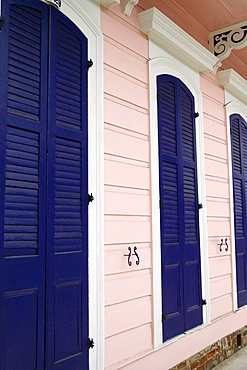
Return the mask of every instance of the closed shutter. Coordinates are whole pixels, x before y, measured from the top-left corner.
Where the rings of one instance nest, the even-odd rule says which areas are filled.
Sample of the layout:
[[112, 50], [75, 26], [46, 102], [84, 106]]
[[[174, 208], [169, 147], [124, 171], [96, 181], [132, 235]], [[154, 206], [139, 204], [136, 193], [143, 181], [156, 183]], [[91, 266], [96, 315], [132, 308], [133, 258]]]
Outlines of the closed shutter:
[[163, 337], [164, 341], [196, 326], [202, 324], [200, 250], [198, 208], [197, 178], [194, 109], [194, 100], [192, 94], [180, 80], [168, 75], [162, 75], [157, 77], [158, 107], [159, 164], [160, 172], [160, 195], [161, 205], [160, 209], [161, 231], [162, 277], [162, 302], [163, 324]]
[[233, 170], [233, 183], [234, 205], [234, 217], [235, 233], [236, 255], [237, 283], [238, 306], [240, 307], [247, 304], [247, 252], [246, 254], [247, 246], [247, 229], [246, 210], [247, 202], [246, 204], [247, 194], [247, 127], [246, 123], [241, 116], [235, 114], [230, 117], [231, 127], [232, 162]]
[[2, 8], [5, 24], [0, 34], [0, 86], [1, 133], [0, 138], [0, 280], [1, 299], [0, 310], [0, 369], [88, 369], [88, 205], [87, 201], [88, 187], [88, 137], [87, 133], [88, 103], [87, 39], [75, 25], [58, 10], [38, 0], [2, 0]]

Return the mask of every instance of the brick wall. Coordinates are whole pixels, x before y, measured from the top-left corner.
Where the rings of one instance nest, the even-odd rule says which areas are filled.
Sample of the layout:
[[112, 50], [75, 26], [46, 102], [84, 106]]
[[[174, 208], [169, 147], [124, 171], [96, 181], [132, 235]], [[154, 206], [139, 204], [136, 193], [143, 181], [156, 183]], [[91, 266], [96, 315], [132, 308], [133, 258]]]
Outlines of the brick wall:
[[212, 369], [217, 365], [246, 345], [247, 345], [247, 325], [242, 328], [224, 337], [193, 356], [177, 365], [171, 368], [170, 370], [208, 370]]

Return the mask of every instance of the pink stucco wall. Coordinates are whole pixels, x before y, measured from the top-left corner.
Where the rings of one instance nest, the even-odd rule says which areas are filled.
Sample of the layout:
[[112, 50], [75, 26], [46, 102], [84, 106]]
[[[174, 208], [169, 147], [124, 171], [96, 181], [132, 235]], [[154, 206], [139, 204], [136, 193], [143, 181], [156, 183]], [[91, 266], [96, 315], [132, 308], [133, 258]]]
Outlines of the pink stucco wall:
[[[102, 30], [104, 38], [104, 107], [105, 129], [105, 338], [105, 369], [148, 370], [166, 370], [194, 354], [222, 337], [246, 324], [244, 309], [233, 314], [233, 295], [230, 220], [229, 187], [226, 114], [224, 103], [224, 90], [220, 85], [217, 75], [201, 74], [201, 88], [203, 104], [204, 154], [208, 242], [210, 301], [211, 323], [157, 350], [153, 351], [152, 282], [151, 210], [150, 183], [149, 101], [148, 68], [148, 40], [140, 30], [137, 13], [146, 7], [135, 6], [131, 18], [124, 17], [119, 6], [109, 9], [102, 8], [101, 13]], [[184, 18], [170, 5], [167, 10], [168, 14], [188, 31], [190, 16]], [[206, 46], [206, 32], [196, 24], [191, 24], [190, 34]], [[130, 267], [127, 262], [128, 247], [137, 246], [141, 262], [137, 267], [134, 256]], [[229, 250], [220, 252], [218, 244], [221, 238], [228, 238]]]

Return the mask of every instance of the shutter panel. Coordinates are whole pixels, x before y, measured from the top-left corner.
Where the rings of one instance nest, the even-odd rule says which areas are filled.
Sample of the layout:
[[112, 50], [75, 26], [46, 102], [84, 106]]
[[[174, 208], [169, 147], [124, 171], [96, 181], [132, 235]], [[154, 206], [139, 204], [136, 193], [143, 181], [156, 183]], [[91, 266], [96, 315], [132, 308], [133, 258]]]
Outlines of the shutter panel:
[[64, 368], [88, 368], [88, 350], [87, 346], [88, 334], [88, 253], [87, 249], [88, 241], [88, 208], [87, 199], [88, 189], [87, 124], [87, 84], [88, 72], [86, 67], [87, 59], [87, 39], [72, 22], [51, 6], [50, 28], [51, 32], [50, 51], [50, 91], [54, 92], [50, 97], [48, 137], [48, 226], [48, 267], [49, 273], [47, 298], [50, 302], [47, 318], [48, 331], [47, 343], [48, 367], [60, 369], [62, 364]]
[[164, 205], [160, 208], [161, 216], [161, 233], [162, 267], [162, 312], [166, 315], [166, 319], [163, 325], [163, 339], [164, 341], [181, 333], [184, 329], [183, 300], [183, 269], [181, 245], [181, 236], [179, 232], [179, 226], [181, 215], [181, 201], [179, 193], [180, 180], [179, 165], [179, 147], [177, 144], [178, 137], [177, 126], [178, 113], [176, 107], [177, 91], [176, 80], [168, 76], [158, 76], [157, 80], [159, 97], [158, 104], [159, 142], [160, 180], [160, 199], [164, 201]]
[[230, 117], [231, 125], [231, 135], [232, 155], [233, 177], [234, 208], [235, 239], [236, 247], [236, 260], [237, 280], [237, 284], [238, 306], [240, 307], [247, 304], [247, 278], [246, 274], [247, 264], [247, 257], [246, 250], [247, 236], [246, 227], [247, 229], [246, 212], [247, 186], [247, 131], [246, 122], [238, 115], [233, 115]]
[[160, 174], [160, 198], [165, 204], [160, 208], [161, 226], [162, 280], [162, 311], [166, 319], [163, 324], [163, 337], [164, 341], [202, 323], [200, 255], [198, 208], [196, 161], [194, 116], [194, 104], [193, 97], [186, 87], [176, 78], [166, 75], [162, 75], [157, 77], [158, 95], [159, 93], [158, 105], [159, 152]]
[[188, 330], [202, 323], [202, 310], [201, 306], [202, 302], [201, 283], [200, 247], [199, 232], [198, 198], [197, 183], [196, 143], [195, 140], [194, 98], [188, 89], [179, 81], [179, 85], [181, 108], [182, 132], [182, 156], [183, 160], [182, 164], [183, 178], [183, 196], [184, 212], [183, 216], [184, 232], [183, 260], [184, 266], [184, 303], [185, 325], [185, 330]]
[[0, 44], [0, 89], [1, 93], [0, 104], [1, 127], [0, 146], [0, 187], [1, 191], [0, 200], [0, 250], [1, 296], [0, 315], [1, 349], [0, 368], [6, 369], [25, 368], [39, 368], [43, 367], [44, 341], [44, 311], [45, 277], [45, 212], [44, 201], [46, 197], [46, 190], [45, 186], [46, 174], [45, 160], [46, 152], [46, 134], [47, 110], [44, 97], [47, 97], [47, 73], [48, 15], [46, 6], [43, 2], [29, 0], [25, 1], [14, 1], [2, 0], [2, 14], [5, 20], [5, 24], [1, 31]]

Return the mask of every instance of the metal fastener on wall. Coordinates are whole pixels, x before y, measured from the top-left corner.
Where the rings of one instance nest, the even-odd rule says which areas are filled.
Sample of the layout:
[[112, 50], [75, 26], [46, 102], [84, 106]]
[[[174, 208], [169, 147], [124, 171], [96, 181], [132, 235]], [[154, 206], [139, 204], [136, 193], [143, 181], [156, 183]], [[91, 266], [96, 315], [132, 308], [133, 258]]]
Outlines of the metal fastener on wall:
[[124, 254], [124, 256], [128, 257], [128, 265], [131, 266], [132, 266], [131, 257], [132, 256], [136, 256], [137, 260], [136, 258], [136, 265], [139, 265], [140, 264], [140, 260], [139, 256], [137, 252], [137, 248], [135, 245], [134, 249], [134, 253], [132, 253], [131, 248], [132, 247], [128, 247], [129, 254], [128, 252], [128, 254]]
[[219, 247], [219, 251], [222, 252], [222, 246], [225, 246], [225, 251], [228, 251], [229, 247], [228, 248], [227, 238], [225, 238], [225, 243], [222, 237], [221, 242], [219, 245], [218, 243]]

